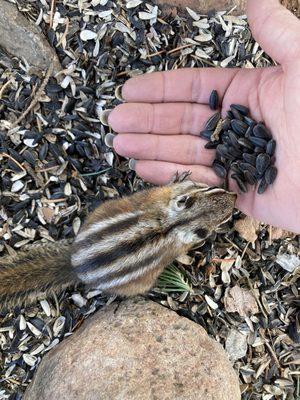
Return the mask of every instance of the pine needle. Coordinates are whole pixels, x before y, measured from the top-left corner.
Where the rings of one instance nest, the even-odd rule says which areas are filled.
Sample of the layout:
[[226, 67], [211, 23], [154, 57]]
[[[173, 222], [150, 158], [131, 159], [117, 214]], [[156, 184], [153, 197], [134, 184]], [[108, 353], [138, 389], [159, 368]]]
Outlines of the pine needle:
[[168, 293], [173, 292], [183, 292], [194, 293], [193, 289], [187, 277], [183, 272], [173, 265], [170, 265], [164, 270], [158, 279], [157, 284], [157, 288], [164, 292]]

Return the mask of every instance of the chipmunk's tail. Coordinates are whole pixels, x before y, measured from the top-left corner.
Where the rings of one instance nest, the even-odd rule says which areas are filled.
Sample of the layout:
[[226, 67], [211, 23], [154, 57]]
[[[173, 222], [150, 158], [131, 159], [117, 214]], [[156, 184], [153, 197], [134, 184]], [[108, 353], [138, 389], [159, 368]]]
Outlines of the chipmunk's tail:
[[79, 282], [70, 264], [71, 254], [71, 244], [65, 241], [35, 245], [12, 256], [7, 256], [0, 259], [0, 310], [9, 308], [26, 303], [29, 303], [52, 292], [58, 292]]

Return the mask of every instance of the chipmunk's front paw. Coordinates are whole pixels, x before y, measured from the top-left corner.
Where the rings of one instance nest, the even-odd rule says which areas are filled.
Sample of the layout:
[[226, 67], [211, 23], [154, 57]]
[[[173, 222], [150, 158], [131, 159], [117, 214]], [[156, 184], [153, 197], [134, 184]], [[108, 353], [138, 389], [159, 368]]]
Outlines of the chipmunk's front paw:
[[189, 171], [185, 171], [181, 173], [180, 173], [177, 171], [175, 175], [172, 178], [169, 184], [180, 183], [187, 179], [191, 174], [191, 172]]

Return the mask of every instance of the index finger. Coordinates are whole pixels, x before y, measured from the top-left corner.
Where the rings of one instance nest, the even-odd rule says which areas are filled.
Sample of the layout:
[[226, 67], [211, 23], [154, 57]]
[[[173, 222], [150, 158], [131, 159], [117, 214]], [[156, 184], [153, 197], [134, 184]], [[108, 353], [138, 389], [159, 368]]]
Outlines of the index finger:
[[122, 95], [125, 101], [134, 102], [163, 103], [161, 102], [190, 102], [207, 104], [210, 94], [214, 88], [218, 92], [220, 99], [222, 99], [236, 76], [242, 70], [238, 69], [206, 68], [183, 68], [183, 69], [147, 74], [130, 79], [124, 84], [122, 91]]

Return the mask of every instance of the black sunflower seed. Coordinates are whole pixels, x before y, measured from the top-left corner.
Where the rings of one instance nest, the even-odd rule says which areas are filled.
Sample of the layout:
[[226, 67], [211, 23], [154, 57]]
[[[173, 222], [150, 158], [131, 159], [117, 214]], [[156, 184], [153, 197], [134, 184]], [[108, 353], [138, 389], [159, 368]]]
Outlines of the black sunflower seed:
[[218, 94], [216, 90], [213, 90], [211, 93], [209, 100], [209, 105], [212, 110], [216, 110], [218, 108], [219, 100]]
[[40, 147], [39, 152], [39, 158], [41, 161], [45, 160], [45, 159], [47, 155], [49, 146], [48, 147], [48, 142], [46, 142]]
[[244, 119], [242, 114], [237, 110], [235, 108], [231, 108], [231, 111], [234, 117], [234, 119], [236, 119], [242, 121], [244, 120], [242, 119]]
[[245, 162], [241, 162], [239, 165], [240, 169], [244, 172], [244, 171], [248, 171], [252, 173], [251, 174], [255, 176], [257, 175], [257, 171], [255, 167], [249, 163]]
[[254, 144], [254, 145], [262, 148], [266, 148], [267, 142], [266, 140], [258, 137], [253, 136], [248, 139]]
[[218, 113], [213, 114], [206, 123], [204, 130], [209, 131], [214, 130], [216, 127], [221, 117], [220, 112], [216, 112]]
[[229, 154], [230, 154], [234, 157], [236, 158], [240, 158], [242, 155], [242, 150], [233, 146], [228, 146], [228, 150]]
[[266, 153], [262, 153], [258, 155], [256, 161], [256, 168], [259, 174], [261, 175], [265, 172], [269, 165], [271, 160], [269, 155], [265, 154]]
[[206, 140], [210, 140], [213, 133], [213, 131], [211, 130], [204, 130], [200, 132], [200, 137]]
[[22, 154], [24, 158], [27, 162], [33, 166], [35, 166], [36, 162], [36, 158], [34, 154], [30, 151], [26, 149]]
[[238, 174], [242, 173], [241, 172], [241, 170], [239, 166], [239, 162], [235, 162], [231, 163], [230, 167], [232, 171]]
[[244, 120], [247, 124], [249, 126], [250, 126], [254, 127], [256, 124], [256, 123], [251, 117], [247, 116], [246, 117], [245, 115]]
[[226, 169], [224, 165], [224, 164], [219, 161], [215, 160], [213, 163], [212, 167], [217, 176], [223, 179], [224, 178], [226, 177], [227, 173]]
[[225, 131], [229, 130], [231, 127], [231, 122], [229, 118], [225, 118], [222, 123], [222, 129]]
[[231, 126], [234, 132], [235, 132], [241, 136], [245, 135], [246, 132], [248, 128], [248, 126], [245, 122], [235, 119], [234, 118], [231, 122]]
[[239, 140], [238, 142], [239, 137], [236, 133], [230, 130], [229, 132], [228, 130], [228, 136], [230, 140], [230, 142], [235, 148], [240, 149], [239, 142]]
[[271, 139], [267, 144], [266, 149], [266, 153], [272, 157], [274, 155], [276, 147], [276, 141], [273, 139]]
[[233, 115], [232, 111], [228, 110], [230, 111], [227, 111], [227, 116], [229, 120], [230, 120], [234, 119], [234, 115]]
[[275, 166], [272, 166], [268, 167], [265, 173], [264, 179], [265, 178], [267, 184], [269, 185], [273, 184], [277, 176], [277, 174], [278, 172], [276, 167]]
[[244, 174], [246, 182], [247, 182], [251, 185], [255, 185], [257, 181], [257, 180], [256, 176], [252, 174], [249, 170], [246, 170], [245, 172], [244, 170]]
[[257, 154], [265, 153], [265, 149], [264, 149], [260, 147], [256, 147], [255, 146], [254, 153]]
[[17, 161], [20, 163], [22, 163], [24, 160], [23, 156], [13, 149], [11, 148], [9, 148], [8, 151], [11, 156]]
[[248, 139], [252, 136], [253, 136], [253, 126], [249, 126], [247, 129], [246, 133], [245, 134], [245, 138], [249, 138]]
[[254, 146], [250, 140], [245, 137], [242, 137], [238, 139], [238, 143], [244, 147], [249, 148], [247, 149], [253, 150]]
[[244, 161], [245, 161], [250, 164], [254, 166], [256, 166], [256, 156], [252, 154], [247, 153], [243, 153], [243, 157]]
[[260, 123], [253, 128], [253, 132], [254, 136], [260, 138], [264, 139], [268, 139], [272, 136], [271, 135], [269, 131], [265, 126], [264, 124]]
[[235, 180], [240, 190], [245, 193], [247, 192], [247, 188], [245, 183], [243, 181], [240, 176], [236, 174], [232, 174], [231, 177], [231, 178]]
[[268, 185], [264, 178], [263, 178], [260, 182], [257, 192], [259, 194], [263, 194], [266, 190]]
[[222, 142], [226, 144], [231, 145], [231, 140], [228, 134], [229, 133], [227, 133], [223, 135], [222, 138]]
[[8, 158], [7, 164], [8, 168], [16, 172], [19, 172], [23, 170], [13, 161], [14, 160], [9, 159]]
[[217, 147], [220, 143], [221, 142], [212, 142], [210, 141], [206, 143], [204, 147], [206, 149], [216, 149]]
[[249, 113], [249, 108], [245, 106], [238, 104], [233, 104], [230, 106], [231, 110], [233, 109], [237, 110], [237, 111], [245, 116], [247, 116]]

